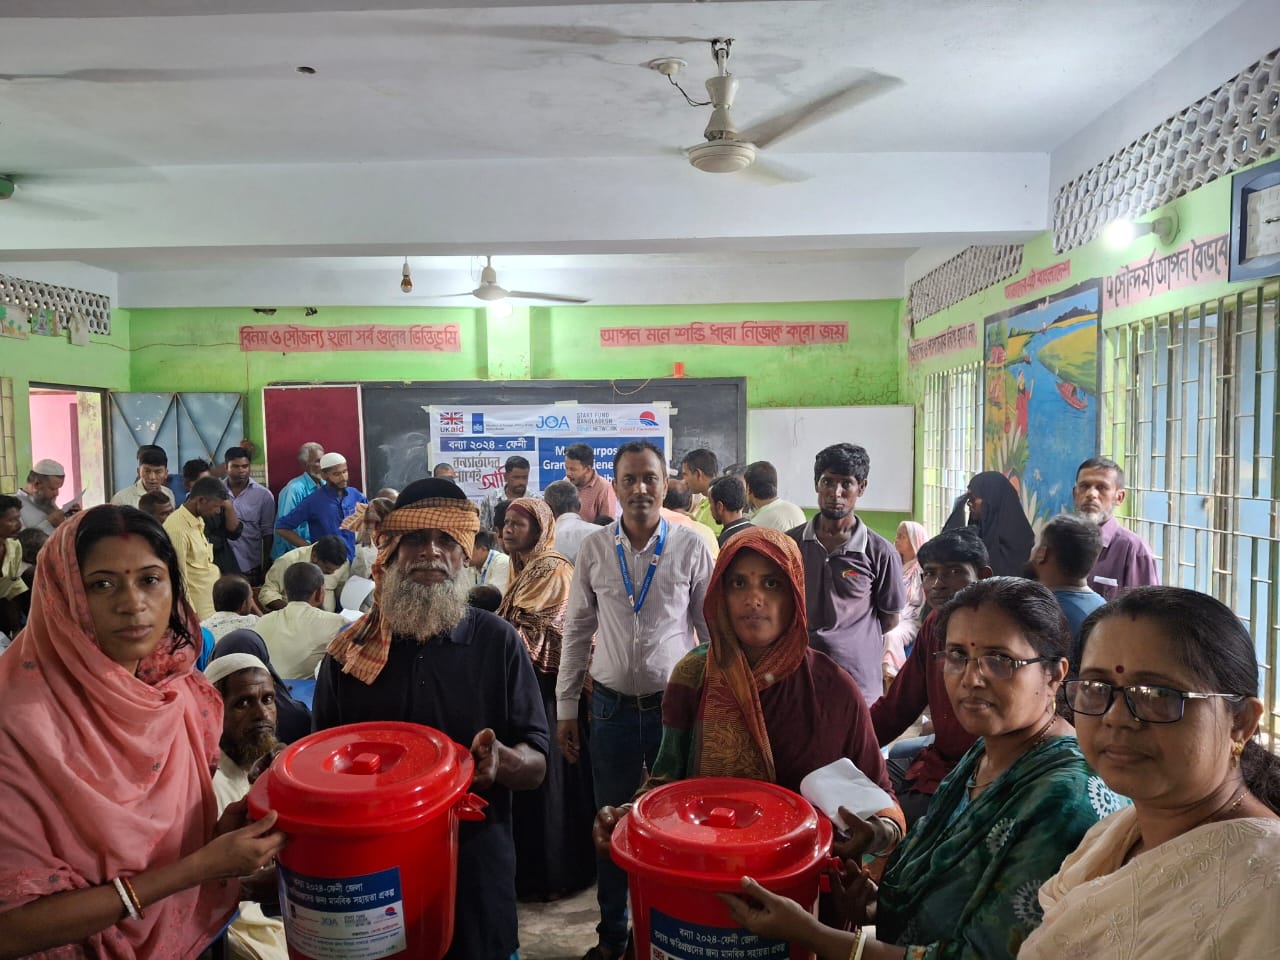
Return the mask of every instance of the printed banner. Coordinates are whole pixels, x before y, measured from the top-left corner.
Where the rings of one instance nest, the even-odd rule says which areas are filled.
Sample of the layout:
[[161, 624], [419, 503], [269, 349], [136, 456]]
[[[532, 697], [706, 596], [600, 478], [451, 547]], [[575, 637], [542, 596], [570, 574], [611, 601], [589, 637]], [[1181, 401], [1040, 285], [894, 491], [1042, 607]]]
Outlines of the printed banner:
[[656, 345], [788, 346], [848, 343], [848, 326], [847, 322], [799, 324], [745, 321], [737, 323], [708, 323], [696, 322], [681, 326], [609, 327], [600, 329], [600, 342], [603, 347], [618, 347]]
[[1069, 259], [1041, 269], [1032, 269], [1027, 277], [1004, 286], [1004, 294], [1006, 299], [1019, 299], [1039, 289], [1050, 285], [1068, 280], [1071, 274], [1071, 263]]
[[667, 405], [564, 405], [538, 406], [428, 407], [431, 434], [430, 467], [446, 461], [455, 468], [458, 483], [471, 499], [480, 500], [504, 486], [503, 466], [508, 457], [519, 454], [530, 462], [529, 492], [538, 493], [553, 481], [564, 479], [564, 450], [576, 443], [587, 443], [595, 453], [595, 470], [608, 480], [613, 480], [613, 459], [620, 444], [633, 440], [646, 439], [665, 452], [670, 419]]
[[908, 341], [908, 363], [917, 363], [929, 358], [947, 355], [977, 348], [978, 344], [976, 326], [976, 321], [950, 327], [934, 336]]
[[1016, 490], [1028, 519], [1036, 528], [1058, 513], [1075, 509], [1071, 493], [1077, 464], [1097, 450], [1099, 373], [1098, 348], [1100, 332], [1099, 283], [1095, 280], [986, 318], [985, 327], [985, 402], [983, 432], [983, 461], [985, 469], [1004, 472]]
[[242, 352], [309, 352], [401, 350], [460, 353], [459, 325], [451, 324], [418, 324], [407, 326], [373, 325], [353, 325], [330, 327], [314, 327], [290, 324], [241, 326], [240, 331], [240, 348]]
[[1140, 303], [1160, 294], [1195, 285], [1227, 279], [1230, 256], [1228, 234], [1189, 241], [1172, 253], [1158, 257], [1154, 250], [1148, 258], [1125, 265], [1103, 279], [1103, 309], [1108, 310]]

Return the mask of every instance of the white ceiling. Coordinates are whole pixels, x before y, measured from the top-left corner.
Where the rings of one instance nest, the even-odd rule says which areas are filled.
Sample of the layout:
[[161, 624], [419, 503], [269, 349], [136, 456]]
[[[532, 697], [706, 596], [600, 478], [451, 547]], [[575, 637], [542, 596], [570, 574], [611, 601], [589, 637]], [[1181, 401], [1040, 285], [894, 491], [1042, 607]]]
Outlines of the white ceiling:
[[[0, 210], [0, 261], [82, 261], [120, 274], [120, 305], [396, 302], [400, 256], [412, 255], [419, 293], [450, 293], [470, 286], [475, 254], [495, 252], [504, 285], [591, 295], [598, 302], [815, 299], [901, 295], [905, 262], [916, 249], [1023, 238], [1047, 227], [1051, 154], [1120, 101], [1142, 97], [1142, 86], [1242, 4], [1243, 0], [853, 0], [769, 2], [379, 2], [372, 12], [357, 0], [190, 0], [159, 5], [141, 0], [7, 0], [0, 44], [0, 171], [13, 174], [19, 190]], [[730, 70], [741, 82], [734, 115], [744, 129], [865, 77], [900, 84], [775, 144], [764, 155], [808, 179], [779, 186], [694, 171], [678, 151], [699, 142], [710, 108], [694, 108], [645, 62], [664, 55], [688, 60], [681, 84], [697, 100], [714, 68], [707, 39], [734, 37]], [[1196, 67], [1221, 81], [1257, 56], [1244, 51], [1239, 63]]]

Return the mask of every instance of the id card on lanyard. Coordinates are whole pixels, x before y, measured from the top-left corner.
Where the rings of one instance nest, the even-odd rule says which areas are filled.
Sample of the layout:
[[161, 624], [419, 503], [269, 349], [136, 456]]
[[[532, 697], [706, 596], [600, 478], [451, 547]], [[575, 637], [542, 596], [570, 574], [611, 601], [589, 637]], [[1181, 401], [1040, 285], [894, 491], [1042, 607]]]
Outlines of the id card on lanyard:
[[633, 640], [638, 642], [640, 629], [640, 614], [663, 554], [668, 530], [666, 518], [661, 518], [658, 529], [657, 540], [652, 558], [648, 566], [638, 594], [635, 591], [628, 564], [626, 538], [619, 520], [615, 527], [615, 544], [620, 571], [629, 602], [633, 612], [634, 632]]
[[491, 549], [482, 568], [478, 578], [478, 583], [482, 585], [486, 583], [489, 570], [494, 560], [494, 551]]

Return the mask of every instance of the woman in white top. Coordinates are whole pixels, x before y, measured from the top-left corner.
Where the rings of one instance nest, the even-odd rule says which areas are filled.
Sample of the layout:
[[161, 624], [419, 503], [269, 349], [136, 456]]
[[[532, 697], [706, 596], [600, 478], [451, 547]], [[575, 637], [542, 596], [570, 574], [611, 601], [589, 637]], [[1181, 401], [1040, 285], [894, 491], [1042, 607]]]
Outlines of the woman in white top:
[[1221, 958], [1274, 956], [1280, 933], [1274, 893], [1280, 874], [1280, 760], [1254, 739], [1263, 710], [1254, 643], [1236, 615], [1215, 599], [1189, 590], [1156, 586], [1132, 589], [1093, 613], [1083, 624], [1079, 677], [1065, 684], [1082, 752], [1110, 788], [1133, 799], [1133, 805], [1096, 824], [1038, 894], [1045, 920], [1023, 945], [1019, 959], [1118, 958], [1152, 960], [1186, 956]]

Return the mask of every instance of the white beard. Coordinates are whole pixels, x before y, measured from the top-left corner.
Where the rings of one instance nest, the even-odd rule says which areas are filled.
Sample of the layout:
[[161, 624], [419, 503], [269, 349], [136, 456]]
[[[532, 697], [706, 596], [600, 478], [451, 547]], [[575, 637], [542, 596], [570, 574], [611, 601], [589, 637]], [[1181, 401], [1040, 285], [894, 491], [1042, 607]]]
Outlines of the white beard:
[[411, 637], [422, 643], [451, 630], [466, 616], [466, 595], [461, 591], [456, 577], [439, 583], [429, 584], [419, 583], [393, 563], [385, 569], [379, 603], [380, 612], [395, 636]]

